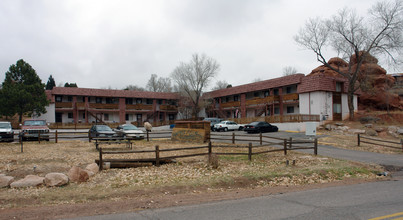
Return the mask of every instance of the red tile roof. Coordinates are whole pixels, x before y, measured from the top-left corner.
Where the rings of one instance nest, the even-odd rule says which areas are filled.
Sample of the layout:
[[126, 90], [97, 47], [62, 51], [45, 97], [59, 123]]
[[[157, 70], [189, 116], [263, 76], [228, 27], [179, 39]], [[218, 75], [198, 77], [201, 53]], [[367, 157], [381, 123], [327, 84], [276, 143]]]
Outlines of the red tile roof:
[[222, 97], [232, 95], [245, 93], [264, 90], [290, 85], [299, 84], [304, 76], [304, 74], [293, 74], [295, 75], [286, 76], [262, 81], [233, 87], [229, 88], [212, 91], [204, 94], [204, 97], [214, 98], [218, 97]]
[[299, 93], [303, 93], [317, 91], [325, 91], [336, 92], [336, 82], [343, 82], [344, 86], [343, 90], [345, 93], [348, 89], [348, 81], [346, 78], [340, 77], [335, 77], [323, 75], [314, 75], [312, 76], [308, 76], [304, 77], [301, 79], [301, 83], [298, 87], [297, 92]]
[[161, 99], [179, 99], [179, 95], [176, 93], [167, 93], [157, 92], [143, 91], [121, 90], [97, 89], [86, 88], [64, 87], [55, 87], [48, 92], [52, 96], [57, 95], [85, 96], [102, 97], [128, 98], [138, 98]]

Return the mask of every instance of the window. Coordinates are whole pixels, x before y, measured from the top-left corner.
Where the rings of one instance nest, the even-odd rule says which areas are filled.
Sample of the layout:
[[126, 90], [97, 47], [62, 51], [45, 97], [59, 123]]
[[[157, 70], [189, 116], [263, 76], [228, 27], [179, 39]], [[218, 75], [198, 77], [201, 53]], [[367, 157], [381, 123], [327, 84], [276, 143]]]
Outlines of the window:
[[68, 113], [68, 118], [71, 119], [73, 118], [73, 113]]
[[62, 102], [62, 96], [56, 96], [55, 99], [56, 102]]
[[72, 102], [72, 98], [73, 100], [72, 96], [67, 96], [68, 102]]
[[173, 114], [169, 114], [169, 120], [171, 121], [175, 119], [175, 115]]
[[125, 102], [127, 103], [125, 104], [133, 104], [133, 99], [131, 98], [126, 98]]
[[158, 101], [157, 99], [157, 103], [160, 105], [162, 104], [163, 100], [159, 99]]
[[235, 95], [234, 97], [234, 101], [239, 101], [239, 95]]
[[153, 104], [153, 100], [151, 99], [146, 99], [146, 104], [150, 104], [148, 105]]
[[287, 106], [287, 113], [294, 113], [294, 106]]
[[336, 92], [342, 92], [343, 84], [342, 82], [336, 82]]
[[254, 97], [258, 97], [259, 96], [259, 92], [254, 92]]
[[225, 97], [225, 101], [228, 102], [229, 102], [229, 97]]
[[142, 103], [142, 99], [138, 99], [140, 98], [136, 99], [136, 104], [141, 104]]
[[270, 93], [268, 92], [270, 91], [264, 91], [264, 97], [268, 97]]
[[129, 121], [129, 114], [125, 114], [125, 120], [128, 121]]
[[292, 88], [290, 87], [286, 87], [286, 93], [288, 94], [292, 93]]
[[85, 113], [83, 113], [82, 116], [83, 119], [87, 118], [85, 117]]
[[82, 102], [85, 102], [85, 97], [83, 95], [82, 100]]
[[275, 94], [273, 95], [279, 95], [279, 90], [278, 89], [274, 89], [273, 93]]
[[274, 114], [279, 114], [280, 113], [280, 109], [277, 107], [275, 107], [274, 110]]
[[106, 98], [106, 104], [112, 104], [113, 102], [112, 98]]
[[104, 120], [108, 121], [109, 119], [109, 114], [105, 113], [104, 116]]
[[100, 97], [96, 97], [96, 103], [102, 103], [102, 98]]

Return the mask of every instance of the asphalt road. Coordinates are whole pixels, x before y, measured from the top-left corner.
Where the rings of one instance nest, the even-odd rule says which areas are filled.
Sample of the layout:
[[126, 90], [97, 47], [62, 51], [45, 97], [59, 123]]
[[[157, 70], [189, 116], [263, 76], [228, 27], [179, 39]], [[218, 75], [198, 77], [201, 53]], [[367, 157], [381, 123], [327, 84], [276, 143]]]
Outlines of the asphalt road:
[[151, 219], [168, 220], [192, 219], [205, 220], [212, 220], [217, 219], [221, 220], [234, 219], [345, 219], [367, 219], [399, 213], [399, 217], [403, 217], [403, 178], [402, 173], [397, 173], [395, 177], [390, 181], [375, 182], [362, 184], [324, 188], [304, 191], [250, 198], [209, 203], [203, 204], [142, 211], [138, 212], [76, 218], [73, 220], [89, 220], [124, 219], [149, 220]]

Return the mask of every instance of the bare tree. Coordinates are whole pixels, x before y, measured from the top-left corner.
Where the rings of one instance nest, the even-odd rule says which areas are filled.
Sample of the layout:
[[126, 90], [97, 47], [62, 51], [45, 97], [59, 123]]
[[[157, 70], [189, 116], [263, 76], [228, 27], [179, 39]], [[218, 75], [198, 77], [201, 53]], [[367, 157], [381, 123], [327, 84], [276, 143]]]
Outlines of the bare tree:
[[295, 67], [289, 66], [287, 66], [283, 68], [283, 76], [287, 76], [296, 74], [297, 73], [297, 69]]
[[179, 91], [191, 100], [193, 107], [192, 113], [193, 117], [197, 117], [200, 110], [200, 99], [203, 91], [208, 85], [211, 79], [212, 78], [217, 75], [219, 68], [219, 64], [212, 58], [208, 57], [204, 54], [200, 55], [196, 53], [192, 55], [192, 58], [189, 63], [185, 63], [181, 62], [180, 65], [175, 68], [171, 75], [173, 80], [176, 84]]
[[172, 92], [171, 80], [169, 78], [159, 77], [155, 74], [152, 74], [146, 86], [146, 88], [148, 91], [159, 92]]
[[146, 90], [142, 87], [135, 85], [130, 85], [126, 86], [123, 90], [129, 90], [140, 91], [144, 91]]
[[219, 80], [221, 81], [217, 81], [216, 84], [212, 89], [213, 90], [225, 89], [226, 88], [232, 87], [233, 86], [224, 80]]
[[[347, 94], [348, 94], [348, 104], [350, 120], [354, 119], [354, 107], [353, 103], [354, 93], [359, 87], [357, 80], [358, 80], [362, 64], [366, 58], [372, 55], [383, 58], [391, 64], [399, 64], [397, 58], [400, 53], [403, 46], [403, 39], [402, 35], [403, 29], [403, 4], [401, 0], [396, 0], [393, 2], [381, 2], [377, 3], [370, 9], [367, 17], [359, 17], [354, 9], [344, 9], [330, 19], [310, 19], [294, 38], [297, 43], [305, 48], [313, 51], [316, 55], [319, 62], [348, 79], [349, 83]], [[324, 51], [329, 47], [337, 52], [348, 65], [347, 67], [335, 66], [329, 65], [328, 61], [325, 57]]]

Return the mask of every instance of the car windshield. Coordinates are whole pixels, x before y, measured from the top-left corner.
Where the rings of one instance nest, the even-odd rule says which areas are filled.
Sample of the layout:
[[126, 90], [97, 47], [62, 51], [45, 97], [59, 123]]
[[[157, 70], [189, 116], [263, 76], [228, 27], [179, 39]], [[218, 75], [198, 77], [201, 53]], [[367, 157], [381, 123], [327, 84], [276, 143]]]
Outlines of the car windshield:
[[256, 126], [260, 123], [258, 122], [253, 122], [248, 125]]
[[24, 121], [24, 125], [27, 126], [44, 126], [46, 125], [45, 121], [41, 120], [32, 120], [28, 121]]
[[129, 124], [125, 125], [122, 125], [123, 130], [138, 130], [138, 128], [136, 126]]
[[101, 126], [97, 126], [96, 129], [98, 131], [111, 131], [113, 130], [109, 127], [105, 125], [99, 125]]
[[11, 127], [10, 123], [0, 123], [0, 129], [10, 129]]

